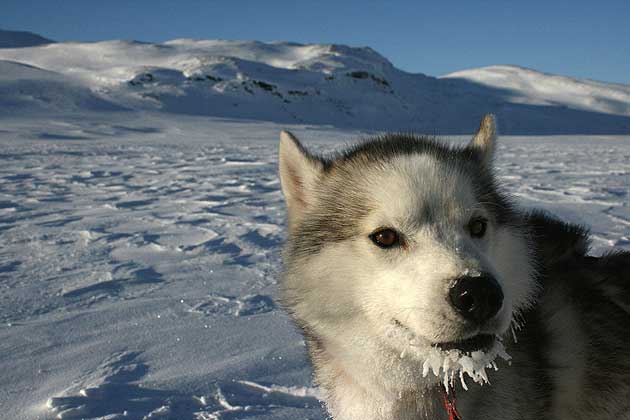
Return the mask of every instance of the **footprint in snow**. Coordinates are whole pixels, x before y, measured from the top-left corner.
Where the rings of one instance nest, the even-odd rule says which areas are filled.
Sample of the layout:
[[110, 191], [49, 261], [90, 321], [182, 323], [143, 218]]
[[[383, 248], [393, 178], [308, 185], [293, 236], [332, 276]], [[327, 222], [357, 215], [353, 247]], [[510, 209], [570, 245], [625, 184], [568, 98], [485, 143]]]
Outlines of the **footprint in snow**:
[[50, 397], [46, 404], [47, 409], [58, 419], [93, 419], [106, 420], [121, 419], [130, 420], [163, 419], [194, 420], [208, 410], [216, 410], [217, 406], [203, 397], [187, 395], [171, 390], [160, 390], [143, 387], [137, 384], [148, 372], [148, 366], [139, 360], [140, 352], [122, 352], [113, 355], [106, 360], [93, 372], [89, 374], [78, 383], [67, 390], [60, 396]]
[[287, 387], [270, 384], [264, 384], [244, 380], [223, 383], [217, 385], [213, 398], [219, 406], [215, 411], [207, 411], [199, 417], [203, 419], [211, 419], [215, 420], [228, 419], [241, 419], [253, 417], [265, 419], [274, 419], [278, 413], [284, 418], [290, 413], [296, 418], [307, 418], [316, 419], [323, 418], [318, 391], [312, 388], [300, 387]]
[[50, 414], [59, 419], [130, 420], [200, 420], [241, 419], [253, 417], [264, 419], [273, 419], [278, 412], [303, 416], [305, 409], [316, 418], [320, 418], [321, 411], [317, 390], [305, 387], [288, 387], [271, 384], [261, 384], [250, 381], [230, 381], [214, 384], [208, 395], [185, 394], [175, 390], [159, 390], [141, 386], [137, 383], [148, 373], [149, 367], [140, 360], [140, 352], [120, 352], [109, 357], [97, 368], [78, 381], [61, 395], [50, 398], [46, 404]]
[[207, 301], [202, 302], [192, 307], [189, 311], [208, 315], [241, 316], [250, 316], [270, 312], [276, 307], [271, 297], [266, 295], [255, 294], [238, 298], [233, 296], [229, 296], [213, 295], [209, 297]]

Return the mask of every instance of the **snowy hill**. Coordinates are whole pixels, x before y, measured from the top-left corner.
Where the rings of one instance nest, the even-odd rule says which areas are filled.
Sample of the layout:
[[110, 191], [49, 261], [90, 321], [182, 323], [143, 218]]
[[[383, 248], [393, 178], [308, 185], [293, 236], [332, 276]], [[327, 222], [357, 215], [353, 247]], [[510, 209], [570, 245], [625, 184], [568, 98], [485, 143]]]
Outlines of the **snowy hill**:
[[[286, 124], [326, 124], [347, 128], [405, 130], [413, 129], [431, 133], [466, 133], [476, 124], [482, 114], [492, 112], [498, 115], [503, 134], [563, 134], [577, 133], [621, 134], [630, 133], [630, 86], [571, 79], [508, 66], [486, 68], [455, 73], [439, 78], [405, 72], [396, 68], [385, 58], [370, 48], [355, 48], [339, 45], [305, 45], [282, 42], [231, 41], [178, 39], [159, 44], [130, 41], [113, 41], [90, 43], [64, 42], [29, 48], [1, 49], [0, 56], [4, 72], [1, 80], [0, 115], [14, 115], [32, 107], [36, 111], [72, 112], [79, 103], [89, 102], [88, 109], [123, 109], [270, 121]], [[16, 63], [30, 66], [27, 77]], [[65, 83], [69, 86], [64, 99], [61, 94]]]
[[91, 91], [87, 86], [65, 75], [16, 62], [0, 60], [0, 115], [18, 115], [27, 112], [48, 112], [62, 110], [67, 112], [91, 110], [95, 111], [104, 110], [122, 110], [123, 108], [109, 102]]
[[583, 80], [538, 72], [534, 70], [521, 67], [503, 65], [505, 66], [492, 66], [476, 69], [459, 71], [442, 77], [468, 80], [488, 87], [502, 89], [510, 92], [510, 100], [515, 103], [545, 106], [564, 106], [575, 109], [620, 115], [630, 116], [630, 85], [606, 83], [590, 80]]
[[1, 30], [0, 28], [0, 48], [18, 48], [35, 46], [53, 43], [54, 41], [51, 40], [30, 32]]

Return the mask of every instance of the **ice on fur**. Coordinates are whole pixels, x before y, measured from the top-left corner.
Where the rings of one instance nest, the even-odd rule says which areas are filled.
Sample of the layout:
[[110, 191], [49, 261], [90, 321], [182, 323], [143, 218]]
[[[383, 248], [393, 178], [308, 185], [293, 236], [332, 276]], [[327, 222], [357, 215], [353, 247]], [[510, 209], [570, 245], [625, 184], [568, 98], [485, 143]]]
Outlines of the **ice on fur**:
[[[422, 361], [422, 376], [426, 378], [430, 375], [440, 378], [445, 389], [453, 388], [455, 379], [459, 381], [464, 390], [468, 390], [464, 374], [480, 385], [490, 382], [486, 373], [487, 368], [498, 370], [498, 366], [495, 359], [500, 358], [505, 361], [512, 360], [503, 345], [501, 337], [498, 337], [492, 348], [484, 351], [463, 352], [456, 349], [445, 351], [434, 346], [429, 342], [408, 332], [405, 337], [408, 341], [408, 347], [404, 348], [400, 354], [400, 358], [410, 357]], [[391, 329], [390, 336], [396, 335], [398, 331]]]

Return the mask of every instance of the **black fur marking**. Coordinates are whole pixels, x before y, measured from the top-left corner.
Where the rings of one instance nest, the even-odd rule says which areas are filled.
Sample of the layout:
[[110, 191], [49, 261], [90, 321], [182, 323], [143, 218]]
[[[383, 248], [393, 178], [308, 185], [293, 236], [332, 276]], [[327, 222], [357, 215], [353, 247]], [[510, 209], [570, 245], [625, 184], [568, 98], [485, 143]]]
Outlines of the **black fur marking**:
[[585, 256], [588, 252], [590, 245], [589, 232], [587, 228], [579, 225], [565, 223], [556, 218], [552, 215], [542, 210], [534, 210], [525, 216], [525, 222], [530, 228], [532, 239], [536, 245], [537, 250], [547, 265], [572, 257]]

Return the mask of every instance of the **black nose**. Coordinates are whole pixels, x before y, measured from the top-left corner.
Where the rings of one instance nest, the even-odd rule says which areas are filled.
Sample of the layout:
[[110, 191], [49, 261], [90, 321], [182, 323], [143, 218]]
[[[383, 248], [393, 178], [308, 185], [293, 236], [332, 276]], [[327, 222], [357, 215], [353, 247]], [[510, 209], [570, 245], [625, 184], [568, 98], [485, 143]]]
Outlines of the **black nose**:
[[496, 315], [501, 308], [504, 296], [501, 288], [493, 276], [484, 273], [480, 276], [475, 277], [467, 276], [463, 276], [456, 279], [451, 288], [449, 293], [449, 297], [451, 304], [462, 316], [468, 320], [483, 323]]

